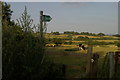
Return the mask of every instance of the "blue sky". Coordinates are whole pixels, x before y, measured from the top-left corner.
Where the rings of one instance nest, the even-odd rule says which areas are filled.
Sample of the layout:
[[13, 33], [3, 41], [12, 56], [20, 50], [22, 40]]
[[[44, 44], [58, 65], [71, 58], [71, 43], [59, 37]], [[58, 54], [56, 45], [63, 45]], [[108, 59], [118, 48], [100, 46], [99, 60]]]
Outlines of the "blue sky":
[[48, 23], [47, 28], [48, 26], [47, 32], [56, 31], [62, 32], [65, 31], [74, 31], [81, 32], [86, 31], [95, 33], [102, 32], [108, 34], [114, 34], [118, 33], [118, 7], [117, 2], [76, 2], [72, 3], [66, 2], [31, 2], [26, 3], [24, 2], [12, 2], [11, 5], [11, 9], [12, 9], [14, 13], [13, 14], [12, 19], [16, 20], [17, 19], [20, 17], [24, 10], [24, 6], [26, 5], [29, 13], [34, 20], [34, 23], [37, 24], [39, 20], [39, 14], [40, 10], [43, 10], [44, 12], [44, 14], [49, 15], [52, 17], [52, 21]]

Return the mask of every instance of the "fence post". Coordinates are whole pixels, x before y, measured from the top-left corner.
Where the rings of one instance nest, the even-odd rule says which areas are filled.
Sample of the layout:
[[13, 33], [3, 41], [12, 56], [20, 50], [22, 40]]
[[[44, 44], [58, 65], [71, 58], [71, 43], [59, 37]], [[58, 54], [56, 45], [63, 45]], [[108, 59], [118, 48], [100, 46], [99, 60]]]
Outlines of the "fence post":
[[86, 76], [90, 77], [91, 71], [91, 64], [92, 52], [92, 45], [88, 45], [88, 49], [87, 56], [88, 61], [86, 69]]
[[114, 52], [109, 52], [109, 78], [112, 78], [114, 74]]
[[[99, 55], [96, 53], [94, 53], [92, 58], [91, 61], [91, 78], [97, 78], [98, 65], [98, 61]], [[93, 60], [93, 61], [92, 62], [92, 60]]]
[[115, 75], [116, 75], [118, 71], [117, 72], [118, 68], [117, 70], [118, 67], [118, 63], [119, 59], [120, 51], [116, 51], [115, 54]]

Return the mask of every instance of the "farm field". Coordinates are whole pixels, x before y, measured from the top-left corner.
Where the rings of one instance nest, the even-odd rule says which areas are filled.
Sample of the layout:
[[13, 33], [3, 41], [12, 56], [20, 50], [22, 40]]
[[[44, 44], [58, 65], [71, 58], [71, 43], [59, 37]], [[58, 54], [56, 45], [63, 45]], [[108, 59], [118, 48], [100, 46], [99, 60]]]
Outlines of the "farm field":
[[[46, 55], [50, 57], [56, 64], [65, 64], [67, 68], [66, 71], [66, 77], [69, 78], [81, 78], [85, 76], [87, 64], [87, 50], [79, 50], [78, 46], [76, 46], [76, 44], [74, 44], [75, 43], [77, 43], [77, 44], [82, 42], [85, 42], [82, 40], [83, 41], [78, 41], [72, 40], [72, 42], [74, 42], [73, 44], [60, 44], [62, 45], [55, 47], [46, 47]], [[99, 68], [101, 68], [103, 63], [102, 60], [103, 62], [105, 55], [106, 57], [106, 53], [111, 52], [118, 51], [118, 47], [114, 44], [110, 45], [112, 44], [108, 45], [93, 45], [93, 53], [95, 53], [99, 54], [99, 58], [98, 62]], [[119, 40], [97, 40], [95, 41], [102, 42], [114, 42]], [[64, 36], [62, 35], [61, 34], [62, 38], [65, 38], [67, 35]], [[88, 45], [87, 44], [83, 44], [86, 46], [84, 47], [88, 47]], [[56, 37], [52, 36], [53, 37], [55, 38]], [[59, 37], [58, 35], [57, 37]]]
[[119, 37], [111, 36], [101, 36], [103, 37], [99, 36], [94, 36], [86, 35], [82, 35], [69, 34], [65, 34], [55, 35], [51, 33], [46, 33], [45, 36], [47, 38], [64, 38], [69, 36], [70, 35], [73, 37], [75, 37], [75, 38], [80, 36], [81, 37], [86, 37], [86, 36], [90, 38], [101, 38], [105, 37], [106, 38], [110, 38], [119, 39]]

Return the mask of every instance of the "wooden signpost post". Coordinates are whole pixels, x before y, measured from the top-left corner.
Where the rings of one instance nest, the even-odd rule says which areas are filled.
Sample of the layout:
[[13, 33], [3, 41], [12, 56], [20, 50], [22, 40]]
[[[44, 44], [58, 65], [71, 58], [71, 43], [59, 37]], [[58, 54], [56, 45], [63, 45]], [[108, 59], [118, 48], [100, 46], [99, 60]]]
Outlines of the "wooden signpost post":
[[[41, 54], [44, 53], [44, 44], [43, 45], [44, 41], [44, 33], [46, 26], [46, 22], [49, 22], [53, 19], [48, 15], [44, 15], [42, 10], [41, 12], [40, 10], [40, 27], [39, 25], [40, 33], [39, 38], [40, 42], [41, 46], [40, 44], [41, 50], [42, 48]], [[45, 54], [43, 54], [42, 61], [41, 59], [41, 63], [42, 65], [45, 55]], [[43, 23], [44, 23], [44, 24], [43, 25]]]

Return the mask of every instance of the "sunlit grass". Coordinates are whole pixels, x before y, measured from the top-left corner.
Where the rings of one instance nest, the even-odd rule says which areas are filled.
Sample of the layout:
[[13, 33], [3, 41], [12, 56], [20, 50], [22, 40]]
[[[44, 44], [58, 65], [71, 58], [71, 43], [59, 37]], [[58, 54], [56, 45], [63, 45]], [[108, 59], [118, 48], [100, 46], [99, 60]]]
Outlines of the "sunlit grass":
[[[86, 41], [78, 41], [72, 40], [73, 44], [72, 42], [72, 45], [63, 44], [59, 46], [54, 48], [55, 47], [46, 47], [46, 55], [50, 57], [56, 64], [65, 64], [67, 66], [66, 77], [71, 78], [78, 78], [82, 77], [85, 73], [86, 72], [87, 60], [88, 62], [87, 55], [87, 51], [89, 50], [79, 50], [78, 46], [76, 46], [80, 43], [84, 42]], [[102, 69], [101, 68], [103, 64], [104, 58], [106, 54], [106, 53], [111, 52], [118, 51], [118, 47], [115, 45], [94, 45], [93, 48], [93, 53], [95, 53], [99, 54], [98, 66], [99, 66], [98, 68]], [[65, 34], [59, 35], [50, 35], [50, 34], [48, 35], [47, 33], [46, 37], [49, 38], [66, 38], [69, 36]], [[84, 37], [88, 36], [86, 37], [93, 38], [102, 38], [99, 36], [95, 36], [79, 35], [73, 35], [72, 37], [76, 38], [80, 36]], [[103, 42], [114, 42], [119, 40], [96, 40], [94, 41]], [[116, 39], [119, 37], [105, 36], [103, 37], [108, 38], [112, 38]], [[85, 47], [89, 47], [87, 46], [89, 45], [85, 44], [84, 43]], [[66, 42], [70, 40], [65, 40]], [[72, 66], [74, 67], [69, 67]]]

